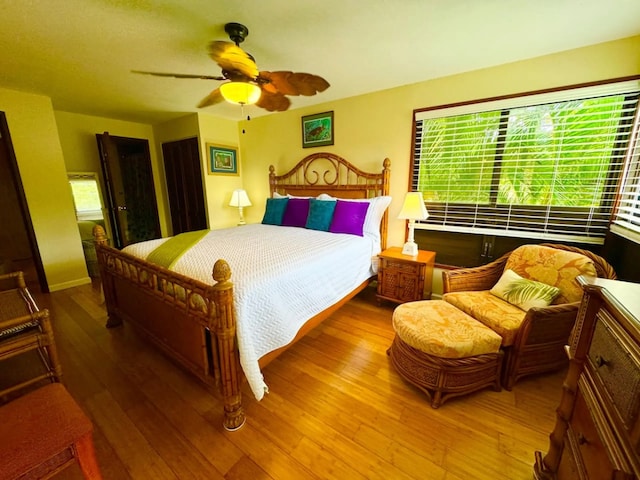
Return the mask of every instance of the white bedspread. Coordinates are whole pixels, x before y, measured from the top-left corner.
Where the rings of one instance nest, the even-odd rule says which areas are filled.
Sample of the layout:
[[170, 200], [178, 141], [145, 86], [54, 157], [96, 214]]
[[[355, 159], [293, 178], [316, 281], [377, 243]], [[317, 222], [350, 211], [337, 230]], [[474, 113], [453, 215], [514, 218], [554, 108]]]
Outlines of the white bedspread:
[[[365, 280], [375, 274], [377, 264], [373, 256], [380, 251], [370, 238], [310, 230], [302, 228], [252, 224], [228, 229], [213, 230], [176, 262], [172, 270], [208, 284], [212, 283], [212, 268], [217, 259], [225, 259], [230, 265], [234, 287], [238, 341], [241, 365], [255, 397], [260, 400], [268, 389], [257, 361], [264, 355], [289, 343], [306, 321], [342, 298]], [[159, 239], [127, 246], [125, 252], [143, 258], [166, 239]]]

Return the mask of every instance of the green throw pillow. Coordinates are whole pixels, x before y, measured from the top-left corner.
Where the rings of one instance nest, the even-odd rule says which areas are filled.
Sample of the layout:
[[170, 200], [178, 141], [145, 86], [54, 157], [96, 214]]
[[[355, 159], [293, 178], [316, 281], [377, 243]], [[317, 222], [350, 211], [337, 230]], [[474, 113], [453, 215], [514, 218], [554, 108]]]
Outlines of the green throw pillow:
[[289, 199], [287, 198], [268, 198], [266, 202], [266, 208], [264, 216], [262, 222], [264, 224], [277, 225], [281, 225], [284, 213]]
[[328, 231], [332, 221], [337, 202], [335, 201], [329, 201], [313, 199], [309, 199], [310, 206], [305, 228], [323, 231]]
[[557, 287], [552, 286], [539, 282], [523, 278], [512, 270], [507, 269], [497, 283], [489, 292], [516, 306], [526, 311], [533, 307], [547, 307], [559, 295], [560, 291]]

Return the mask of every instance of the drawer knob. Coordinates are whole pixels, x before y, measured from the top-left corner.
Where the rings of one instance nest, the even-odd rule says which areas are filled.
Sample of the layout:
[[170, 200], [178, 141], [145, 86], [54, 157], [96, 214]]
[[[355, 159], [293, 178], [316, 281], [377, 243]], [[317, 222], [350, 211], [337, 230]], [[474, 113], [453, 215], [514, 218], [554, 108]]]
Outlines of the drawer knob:
[[581, 445], [585, 445], [589, 443], [587, 439], [584, 435], [583, 433], [579, 433], [577, 437], [578, 444]]
[[601, 367], [608, 364], [609, 362], [601, 356], [599, 355], [598, 354], [595, 358], [595, 363], [597, 367]]

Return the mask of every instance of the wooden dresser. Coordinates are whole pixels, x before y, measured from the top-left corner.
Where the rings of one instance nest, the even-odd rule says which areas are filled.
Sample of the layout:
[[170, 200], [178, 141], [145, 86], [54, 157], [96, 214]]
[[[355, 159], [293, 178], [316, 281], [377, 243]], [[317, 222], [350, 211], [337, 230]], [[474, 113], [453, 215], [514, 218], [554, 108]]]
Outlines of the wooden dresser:
[[555, 427], [551, 434], [548, 454], [536, 451], [534, 471], [535, 478], [539, 480], [560, 479], [623, 480], [640, 478], [640, 284], [585, 277], [577, 277], [585, 292], [574, 329], [567, 348], [570, 365], [564, 384]]

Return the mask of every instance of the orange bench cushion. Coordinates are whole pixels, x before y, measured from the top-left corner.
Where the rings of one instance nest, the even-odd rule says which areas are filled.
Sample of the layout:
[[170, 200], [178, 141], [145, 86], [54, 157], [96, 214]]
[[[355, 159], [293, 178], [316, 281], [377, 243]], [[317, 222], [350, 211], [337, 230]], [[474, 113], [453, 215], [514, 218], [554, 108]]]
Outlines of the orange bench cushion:
[[444, 358], [462, 358], [498, 352], [502, 341], [501, 337], [490, 329], [467, 315], [447, 302], [439, 300], [426, 300], [406, 303], [398, 306], [394, 311], [392, 319], [396, 334], [407, 344], [427, 354]]

